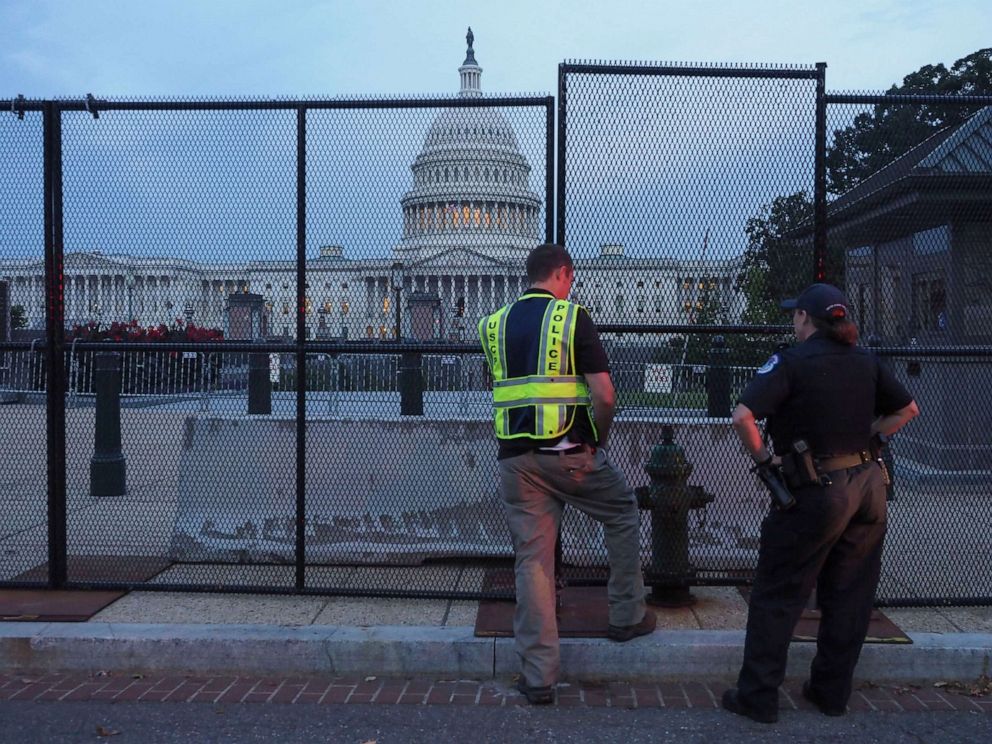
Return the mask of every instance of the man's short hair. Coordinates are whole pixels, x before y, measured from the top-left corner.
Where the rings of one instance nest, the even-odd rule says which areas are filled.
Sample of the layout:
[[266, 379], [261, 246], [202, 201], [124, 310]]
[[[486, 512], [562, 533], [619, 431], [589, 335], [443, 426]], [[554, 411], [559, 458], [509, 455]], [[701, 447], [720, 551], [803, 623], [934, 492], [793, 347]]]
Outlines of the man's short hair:
[[526, 268], [528, 281], [532, 283], [544, 281], [548, 279], [554, 271], [564, 266], [572, 268], [573, 262], [565, 247], [557, 244], [542, 244], [533, 249], [527, 257]]

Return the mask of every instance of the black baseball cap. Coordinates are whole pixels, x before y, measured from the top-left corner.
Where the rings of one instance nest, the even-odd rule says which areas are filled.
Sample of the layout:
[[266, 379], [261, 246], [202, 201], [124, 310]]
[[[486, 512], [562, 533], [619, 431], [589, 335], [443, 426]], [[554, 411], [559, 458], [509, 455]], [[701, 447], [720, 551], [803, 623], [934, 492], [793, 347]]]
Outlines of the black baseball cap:
[[796, 299], [788, 299], [781, 302], [780, 307], [787, 310], [800, 309], [812, 316], [824, 320], [835, 320], [846, 318], [849, 313], [846, 299], [843, 292], [833, 285], [822, 283], [818, 283], [808, 286]]

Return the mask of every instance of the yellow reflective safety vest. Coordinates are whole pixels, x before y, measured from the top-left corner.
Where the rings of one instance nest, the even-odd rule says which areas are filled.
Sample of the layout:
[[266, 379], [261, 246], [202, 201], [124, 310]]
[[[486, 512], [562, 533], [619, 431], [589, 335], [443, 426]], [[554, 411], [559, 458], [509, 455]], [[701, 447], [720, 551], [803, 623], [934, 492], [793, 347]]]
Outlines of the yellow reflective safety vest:
[[[506, 321], [515, 303], [509, 304], [492, 314], [481, 319], [479, 325], [480, 340], [493, 378], [493, 407], [496, 436], [501, 439], [529, 438], [534, 439], [560, 438], [571, 429], [578, 408], [582, 407], [589, 418], [594, 436], [596, 432], [588, 389], [583, 376], [575, 374], [574, 337], [580, 305], [552, 298], [548, 303], [536, 331], [541, 333], [537, 356], [525, 363], [526, 375], [511, 377], [508, 373], [506, 335]], [[517, 301], [548, 296], [543, 294], [524, 294]], [[514, 368], [522, 361], [514, 359]]]

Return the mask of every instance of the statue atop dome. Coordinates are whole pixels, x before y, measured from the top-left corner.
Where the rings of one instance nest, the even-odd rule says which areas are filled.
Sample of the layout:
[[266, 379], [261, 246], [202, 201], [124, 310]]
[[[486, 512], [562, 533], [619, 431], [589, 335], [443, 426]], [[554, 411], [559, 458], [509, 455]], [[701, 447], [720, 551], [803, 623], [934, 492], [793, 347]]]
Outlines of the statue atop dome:
[[465, 39], [468, 45], [465, 60], [459, 68], [461, 83], [459, 95], [463, 97], [478, 97], [482, 95], [481, 86], [481, 77], [482, 69], [478, 64], [475, 58], [473, 45], [474, 41], [474, 34], [469, 26]]
[[477, 62], [474, 56], [474, 51], [473, 47], [474, 37], [471, 27], [469, 27], [466, 35], [467, 47], [466, 58], [462, 65], [477, 65]]

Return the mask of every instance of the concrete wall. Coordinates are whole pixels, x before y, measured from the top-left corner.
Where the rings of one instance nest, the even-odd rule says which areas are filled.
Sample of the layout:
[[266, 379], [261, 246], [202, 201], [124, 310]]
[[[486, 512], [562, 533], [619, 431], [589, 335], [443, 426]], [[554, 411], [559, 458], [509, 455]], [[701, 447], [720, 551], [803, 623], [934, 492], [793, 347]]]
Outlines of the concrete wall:
[[[417, 563], [427, 558], [513, 555], [496, 484], [496, 441], [489, 421], [316, 419], [306, 423], [307, 562], [312, 563]], [[179, 502], [171, 549], [173, 559], [248, 562], [291, 562], [295, 556], [296, 424], [294, 419], [193, 416], [187, 418], [180, 462]], [[746, 472], [748, 461], [725, 418], [676, 422], [676, 438], [697, 468], [689, 481], [717, 495], [705, 527], [697, 525], [696, 544], [707, 555], [731, 556], [746, 566], [753, 558], [757, 525], [768, 502], [755, 478]], [[633, 487], [649, 483], [643, 469], [653, 445], [661, 441], [662, 420], [622, 420], [615, 423], [609, 454]], [[566, 562], [602, 563], [605, 555], [599, 526], [570, 509], [562, 526]], [[642, 548], [647, 559], [650, 518], [643, 517]]]

